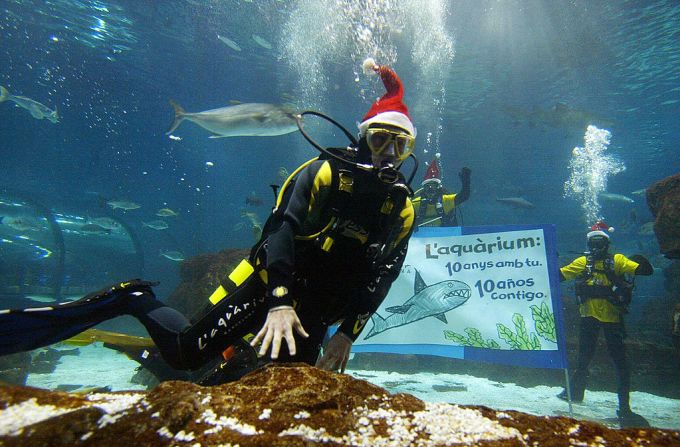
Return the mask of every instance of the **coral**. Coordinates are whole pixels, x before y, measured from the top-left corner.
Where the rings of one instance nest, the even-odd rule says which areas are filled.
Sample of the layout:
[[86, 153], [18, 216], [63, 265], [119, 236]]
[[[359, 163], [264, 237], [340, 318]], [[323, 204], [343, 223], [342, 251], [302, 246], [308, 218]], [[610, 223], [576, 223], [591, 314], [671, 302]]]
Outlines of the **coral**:
[[401, 446], [405, 445], [438, 446], [478, 445], [487, 447], [562, 446], [568, 438], [571, 445], [651, 445], [662, 447], [680, 444], [680, 432], [648, 428], [616, 430], [588, 421], [578, 421], [565, 417], [538, 417], [515, 411], [498, 411], [482, 407], [427, 403], [407, 394], [390, 394], [384, 389], [353, 377], [324, 371], [303, 364], [271, 365], [250, 373], [237, 382], [213, 387], [203, 387], [187, 382], [165, 382], [149, 392], [94, 393], [86, 395], [72, 394], [18, 386], [0, 386], [0, 446], [81, 446], [142, 445], [146, 446], [199, 445], [203, 447], [232, 445], [249, 446]]

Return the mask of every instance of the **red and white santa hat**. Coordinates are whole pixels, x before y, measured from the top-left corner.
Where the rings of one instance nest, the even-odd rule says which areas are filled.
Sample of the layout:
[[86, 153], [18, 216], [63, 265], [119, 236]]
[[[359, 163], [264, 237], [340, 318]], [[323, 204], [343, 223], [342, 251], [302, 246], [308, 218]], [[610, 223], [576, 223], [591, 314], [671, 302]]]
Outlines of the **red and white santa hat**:
[[600, 220], [595, 223], [595, 224], [591, 226], [591, 231], [587, 233], [587, 239], [596, 236], [601, 236], [605, 237], [609, 239], [609, 233], [614, 232], [614, 227], [608, 226], [605, 222]]
[[379, 74], [386, 90], [385, 94], [374, 102], [369, 110], [363, 118], [359, 126], [360, 135], [364, 135], [370, 125], [376, 123], [391, 125], [396, 126], [406, 131], [415, 138], [416, 134], [416, 129], [413, 124], [408, 113], [408, 109], [403, 100], [403, 96], [404, 92], [402, 82], [395, 72], [387, 66], [378, 66], [372, 59], [368, 59], [363, 63], [364, 71], [373, 70]]
[[437, 152], [432, 160], [428, 165], [421, 186], [425, 186], [429, 184], [441, 184], [441, 171], [439, 161], [441, 154]]

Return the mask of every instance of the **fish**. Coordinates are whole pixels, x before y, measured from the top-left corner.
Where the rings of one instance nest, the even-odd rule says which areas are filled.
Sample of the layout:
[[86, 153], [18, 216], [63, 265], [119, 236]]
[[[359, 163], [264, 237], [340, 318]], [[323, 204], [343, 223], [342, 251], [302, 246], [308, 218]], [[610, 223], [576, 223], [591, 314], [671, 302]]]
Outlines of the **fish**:
[[435, 317], [444, 323], [448, 323], [445, 314], [450, 311], [464, 304], [471, 296], [471, 289], [466, 283], [455, 280], [446, 280], [427, 286], [417, 269], [414, 284], [414, 295], [401, 305], [386, 308], [386, 311], [392, 314], [385, 319], [376, 312], [371, 317], [372, 326], [365, 340], [393, 328], [402, 326], [430, 317]]
[[171, 251], [161, 250], [160, 252], [160, 256], [162, 256], [173, 261], [178, 262], [184, 261], [185, 259], [184, 255], [181, 252], [177, 251]]
[[256, 34], [252, 34], [252, 37], [255, 42], [262, 47], [266, 49], [272, 49], [272, 45], [266, 40], [260, 36]]
[[245, 210], [241, 210], [241, 217], [245, 218], [245, 219], [249, 220], [252, 225], [260, 225], [260, 223], [257, 214], [253, 212], [250, 212]]
[[570, 107], [564, 103], [560, 102], [547, 109], [535, 107], [530, 111], [524, 109], [507, 106], [503, 107], [503, 111], [514, 119], [515, 124], [526, 123], [531, 127], [544, 126], [555, 128], [580, 128], [592, 124], [596, 124], [600, 127], [606, 127], [614, 125], [613, 121], [586, 111]]
[[290, 175], [288, 171], [285, 167], [279, 167], [277, 171], [277, 175], [278, 181], [282, 184], [287, 180]]
[[598, 194], [598, 198], [605, 201], [619, 203], [636, 203], [633, 199], [621, 194], [602, 192]]
[[497, 196], [496, 201], [508, 204], [518, 208], [523, 208], [528, 209], [535, 208], [535, 205], [522, 197], [510, 197], [498, 198]]
[[31, 217], [23, 216], [0, 216], [0, 224], [9, 226], [9, 227], [21, 232], [34, 231], [43, 231], [44, 228], [37, 219]]
[[113, 200], [105, 202], [113, 209], [122, 209], [126, 211], [133, 210], [141, 208], [141, 205], [130, 201], [122, 200]]
[[262, 228], [261, 226], [257, 224], [253, 224], [251, 228], [251, 230], [255, 240], [257, 241], [261, 238], [262, 234]]
[[640, 195], [645, 194], [646, 190], [644, 187], [643, 189], [639, 189], [631, 192], [631, 194], [636, 195]]
[[88, 223], [81, 226], [79, 230], [82, 233], [96, 235], [111, 234], [112, 230], [104, 227], [97, 224], [92, 223]]
[[650, 221], [643, 224], [639, 229], [638, 234], [642, 236], [651, 236], [655, 234], [654, 227], [655, 223], [654, 221]]
[[226, 37], [217, 34], [217, 39], [219, 40], [232, 49], [239, 52], [242, 51], [241, 47], [235, 42], [232, 40]]
[[275, 136], [287, 134], [298, 130], [296, 119], [294, 114], [291, 110], [275, 104], [259, 103], [246, 103], [193, 113], [188, 113], [179, 105], [172, 100], [168, 100], [176, 113], [174, 120], [166, 135], [170, 135], [185, 119], [192, 122], [214, 134], [209, 138], [217, 138], [241, 136]]
[[12, 101], [19, 107], [26, 109], [35, 119], [48, 119], [50, 122], [55, 124], [59, 122], [59, 115], [57, 109], [53, 110], [41, 103], [32, 99], [22, 96], [17, 96], [11, 95], [5, 87], [0, 86], [0, 103], [7, 101]]
[[163, 230], [169, 228], [169, 227], [168, 223], [162, 220], [153, 220], [155, 221], [146, 222], [142, 222], [143, 226], [151, 228], [155, 230]]
[[122, 228], [121, 224], [115, 220], [109, 217], [97, 217], [93, 218], [88, 218], [88, 222], [92, 224], [98, 225], [102, 227], [113, 231], [118, 230]]
[[163, 217], [177, 217], [179, 214], [173, 210], [169, 208], [161, 208], [163, 209], [159, 209], [156, 213], [156, 216]]
[[254, 192], [251, 192], [245, 199], [245, 201], [246, 205], [255, 206], [260, 206], [264, 203], [262, 199]]

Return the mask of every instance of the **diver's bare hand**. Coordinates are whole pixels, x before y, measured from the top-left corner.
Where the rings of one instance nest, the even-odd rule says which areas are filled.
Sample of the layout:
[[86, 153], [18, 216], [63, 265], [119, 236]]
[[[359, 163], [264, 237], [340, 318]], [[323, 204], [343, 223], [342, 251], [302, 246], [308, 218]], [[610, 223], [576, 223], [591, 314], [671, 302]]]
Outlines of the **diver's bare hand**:
[[271, 360], [277, 360], [282, 340], [285, 339], [291, 356], [296, 355], [296, 347], [293, 330], [305, 338], [309, 336], [304, 329], [294, 309], [289, 306], [280, 306], [269, 311], [266, 321], [262, 328], [251, 342], [251, 346], [255, 347], [261, 340], [262, 344], [259, 351], [259, 356], [264, 356], [271, 345]]
[[329, 341], [322, 357], [317, 360], [316, 367], [329, 371], [340, 371], [340, 373], [344, 373], [350, 354], [353, 340], [338, 330]]

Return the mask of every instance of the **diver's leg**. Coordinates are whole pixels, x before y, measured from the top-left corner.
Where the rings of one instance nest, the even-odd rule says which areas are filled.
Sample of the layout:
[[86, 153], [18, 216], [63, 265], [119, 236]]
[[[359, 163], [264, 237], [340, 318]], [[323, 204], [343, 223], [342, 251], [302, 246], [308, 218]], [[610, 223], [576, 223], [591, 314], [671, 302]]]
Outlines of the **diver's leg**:
[[622, 413], [630, 413], [629, 399], [630, 385], [630, 370], [625, 351], [624, 340], [625, 335], [623, 323], [606, 323], [603, 327], [609, 353], [615, 366], [618, 380], [617, 389], [619, 404], [619, 411]]
[[130, 300], [126, 306], [125, 313], [133, 316], [139, 320], [145, 327], [164, 360], [172, 367], [176, 369], [191, 369], [184, 363], [179, 340], [180, 335], [191, 326], [189, 321], [183, 314], [159, 301], [152, 291], [148, 291], [134, 300]]
[[153, 294], [151, 287], [154, 283], [138, 280], [132, 280], [113, 285], [87, 295], [77, 301], [61, 303], [37, 308], [15, 309], [0, 311], [0, 355], [30, 350], [65, 340], [106, 320], [125, 314], [129, 302], [134, 301], [146, 294]]
[[232, 293], [220, 301], [207, 312], [200, 320], [183, 330], [179, 335], [178, 339], [182, 365], [188, 369], [196, 369], [221, 353], [228, 347], [251, 331], [259, 329], [258, 325], [263, 324], [267, 311], [264, 301], [266, 290], [264, 284], [256, 277], [252, 277], [241, 285]]
[[[579, 402], [583, 400], [589, 372], [588, 371], [589, 365], [594, 355], [599, 329], [599, 323], [594, 317], [581, 317], [579, 324], [579, 351], [578, 355], [577, 366], [570, 378], [571, 393], [571, 397], [574, 402]], [[566, 399], [566, 391], [559, 396]]]

